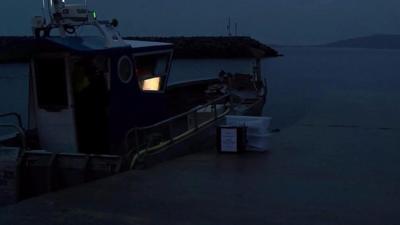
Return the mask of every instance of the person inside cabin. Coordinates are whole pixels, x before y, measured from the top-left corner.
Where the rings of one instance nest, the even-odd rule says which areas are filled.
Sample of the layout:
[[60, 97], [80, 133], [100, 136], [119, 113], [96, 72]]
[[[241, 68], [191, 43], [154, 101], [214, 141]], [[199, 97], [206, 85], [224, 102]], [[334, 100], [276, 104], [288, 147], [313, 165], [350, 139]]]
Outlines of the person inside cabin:
[[219, 90], [221, 94], [226, 94], [228, 90], [228, 86], [230, 81], [228, 75], [230, 73], [226, 73], [224, 70], [221, 70], [219, 74], [219, 79], [221, 83], [221, 86]]
[[78, 72], [75, 77], [75, 98], [77, 133], [80, 153], [104, 154], [108, 152], [107, 135], [107, 128], [108, 122], [107, 118], [108, 104], [108, 91], [105, 76], [105, 72], [94, 63], [92, 59], [85, 59], [80, 62], [77, 69]]

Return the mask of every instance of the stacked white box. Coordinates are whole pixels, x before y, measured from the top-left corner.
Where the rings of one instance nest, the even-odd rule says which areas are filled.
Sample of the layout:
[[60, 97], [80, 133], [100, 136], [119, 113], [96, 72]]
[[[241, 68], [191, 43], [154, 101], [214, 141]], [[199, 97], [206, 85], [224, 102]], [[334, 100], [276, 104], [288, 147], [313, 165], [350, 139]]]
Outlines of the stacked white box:
[[226, 125], [233, 126], [243, 126], [247, 127], [247, 142], [248, 150], [259, 151], [268, 151], [271, 147], [271, 135], [269, 132], [269, 128], [271, 121], [272, 117], [262, 117], [240, 116], [226, 116]]

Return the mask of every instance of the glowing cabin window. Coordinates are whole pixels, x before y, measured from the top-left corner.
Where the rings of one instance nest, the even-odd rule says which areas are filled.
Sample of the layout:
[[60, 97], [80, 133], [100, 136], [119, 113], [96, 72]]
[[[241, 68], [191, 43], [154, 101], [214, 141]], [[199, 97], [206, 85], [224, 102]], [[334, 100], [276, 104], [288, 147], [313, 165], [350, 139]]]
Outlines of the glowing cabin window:
[[143, 80], [142, 89], [144, 91], [160, 91], [161, 78], [159, 77], [154, 77], [156, 78], [152, 78]]
[[138, 79], [139, 85], [141, 90], [145, 92], [159, 92], [164, 90], [166, 85], [166, 78], [169, 72], [170, 52], [166, 53], [158, 54], [154, 54], [135, 56], [135, 63], [136, 75]]

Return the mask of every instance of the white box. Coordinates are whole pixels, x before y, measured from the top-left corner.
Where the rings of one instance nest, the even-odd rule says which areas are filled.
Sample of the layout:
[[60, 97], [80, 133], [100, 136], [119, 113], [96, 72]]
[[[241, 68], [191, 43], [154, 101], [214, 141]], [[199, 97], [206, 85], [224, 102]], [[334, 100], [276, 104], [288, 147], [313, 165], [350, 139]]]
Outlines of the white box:
[[257, 135], [255, 134], [248, 134], [247, 137], [247, 151], [253, 151], [264, 152], [270, 150], [271, 150], [271, 138], [272, 134], [268, 133], [266, 134]]
[[247, 133], [250, 134], [254, 134], [258, 135], [265, 134], [263, 135], [268, 134], [268, 130], [271, 122], [272, 117], [261, 117], [241, 116], [226, 116], [226, 125], [233, 126], [246, 126], [247, 128]]

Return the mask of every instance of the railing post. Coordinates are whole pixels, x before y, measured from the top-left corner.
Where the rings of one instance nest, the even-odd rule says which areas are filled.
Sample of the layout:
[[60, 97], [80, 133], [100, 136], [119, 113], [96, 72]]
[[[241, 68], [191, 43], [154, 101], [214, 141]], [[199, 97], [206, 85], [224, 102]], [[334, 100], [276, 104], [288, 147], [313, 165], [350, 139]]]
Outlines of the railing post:
[[217, 119], [218, 117], [217, 106], [215, 102], [214, 101], [212, 108], [213, 106], [214, 115], [214, 119]]
[[143, 142], [144, 140], [143, 146], [145, 146], [145, 150], [147, 150], [149, 143], [150, 143], [149, 138], [147, 134], [148, 134], [147, 130], [141, 130], [142, 132], [143, 138]]
[[133, 128], [136, 130], [134, 130], [135, 134], [134, 132], [135, 138], [135, 149], [136, 147], [139, 151], [138, 147], [139, 149], [138, 145], [139, 147], [139, 142], [138, 129], [137, 128]]
[[56, 163], [57, 157], [58, 155], [54, 153], [50, 158], [49, 161], [47, 169], [47, 191], [49, 192], [53, 191], [54, 186], [53, 182], [54, 184], [53, 178], [55, 169], [54, 168], [56, 167]]
[[194, 120], [195, 130], [198, 130], [199, 126], [198, 119], [198, 115], [196, 111], [193, 111], [194, 115], [193, 116]]
[[171, 142], [171, 144], [174, 140], [174, 138], [172, 134], [173, 132], [172, 121], [169, 121], [168, 124], [168, 133], [169, 139]]
[[231, 111], [234, 110], [235, 106], [234, 104], [233, 95], [230, 95], [228, 99], [230, 105], [230, 109]]

